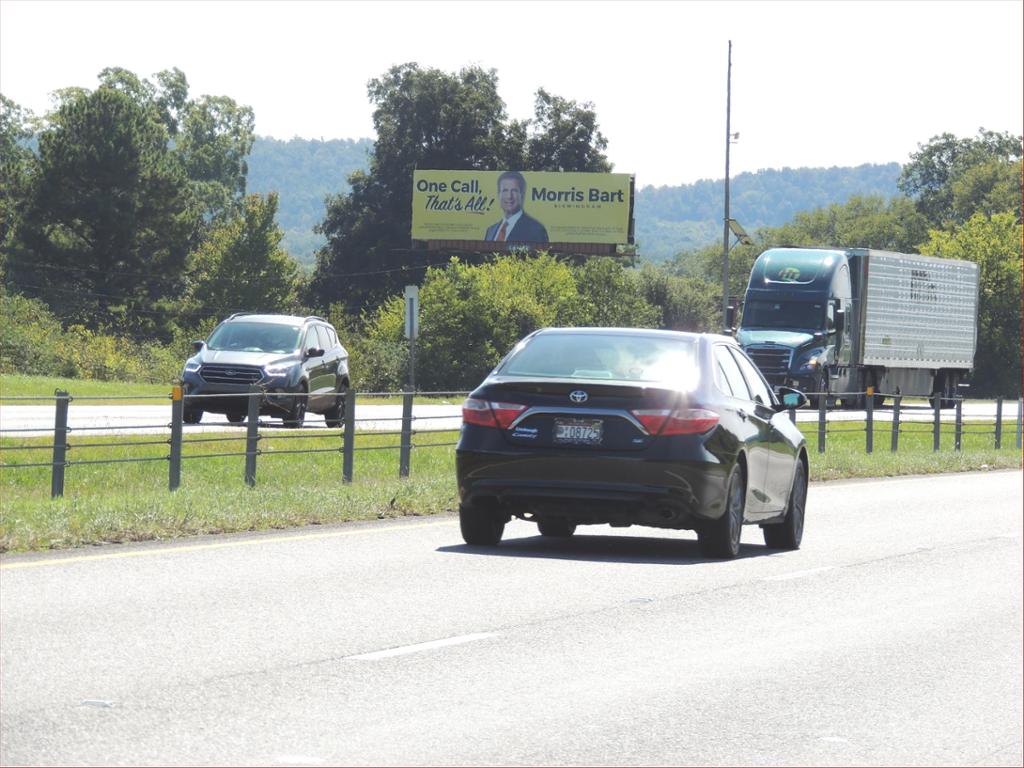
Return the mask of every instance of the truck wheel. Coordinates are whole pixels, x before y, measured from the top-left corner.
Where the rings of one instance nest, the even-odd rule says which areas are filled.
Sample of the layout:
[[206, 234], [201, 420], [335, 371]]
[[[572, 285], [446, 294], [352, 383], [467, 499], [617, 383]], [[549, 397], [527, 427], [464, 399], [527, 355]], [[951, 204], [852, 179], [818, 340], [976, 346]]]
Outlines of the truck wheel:
[[461, 504], [459, 509], [460, 527], [463, 539], [468, 545], [483, 546], [495, 546], [500, 542], [506, 522], [504, 517], [500, 513], [467, 505]]
[[820, 408], [821, 399], [824, 398], [825, 402], [825, 407], [828, 408], [831, 398], [829, 391], [830, 381], [827, 370], [823, 370], [815, 384], [815, 389], [819, 394], [810, 399], [810, 405], [814, 408]]
[[576, 528], [576, 525], [563, 518], [540, 518], [538, 521], [538, 528], [541, 535], [547, 537], [567, 538], [572, 536]]
[[226, 413], [227, 420], [231, 423], [236, 424], [242, 423], [247, 415], [241, 412], [233, 412], [235, 411]]
[[185, 408], [183, 411], [183, 422], [187, 424], [196, 424], [200, 423], [204, 412], [200, 409], [190, 408]]
[[731, 472], [727, 486], [726, 497], [726, 508], [719, 519], [706, 522], [698, 531], [698, 541], [700, 548], [705, 556], [729, 559], [736, 557], [739, 552], [744, 513], [745, 493], [745, 480], [742, 466], [737, 464]]
[[807, 487], [807, 479], [802, 460], [798, 460], [794, 475], [790, 498], [783, 523], [763, 525], [762, 529], [765, 543], [767, 547], [774, 549], [794, 550], [799, 549], [801, 543], [804, 524]]

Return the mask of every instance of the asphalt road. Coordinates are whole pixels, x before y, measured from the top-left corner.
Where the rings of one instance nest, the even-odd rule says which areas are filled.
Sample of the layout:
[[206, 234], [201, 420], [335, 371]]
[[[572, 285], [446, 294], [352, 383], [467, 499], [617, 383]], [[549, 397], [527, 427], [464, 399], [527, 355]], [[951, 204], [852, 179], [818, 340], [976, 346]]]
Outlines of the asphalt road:
[[[72, 430], [94, 430], [102, 434], [152, 434], [169, 432], [171, 417], [170, 405], [113, 405], [81, 404], [73, 402], [69, 408], [69, 425]], [[51, 405], [2, 405], [0, 409], [0, 433], [13, 437], [53, 434], [55, 408]], [[451, 404], [422, 404], [414, 406], [414, 427], [417, 431], [456, 430], [461, 426], [461, 399]], [[376, 405], [371, 402], [357, 402], [356, 424], [358, 430], [379, 431], [392, 431], [400, 428], [401, 405]], [[246, 429], [244, 425], [231, 425], [222, 414], [206, 413], [200, 425], [184, 425], [187, 433]], [[996, 417], [995, 402], [975, 401], [964, 403], [963, 414], [965, 420]], [[901, 408], [901, 421], [932, 422], [935, 411], [924, 405], [909, 405]], [[865, 411], [832, 410], [826, 415], [829, 421], [864, 420]], [[1004, 402], [1003, 414], [1004, 428], [1011, 434], [1018, 409], [1017, 401]], [[322, 415], [308, 413], [304, 429], [326, 429]], [[817, 422], [818, 412], [812, 408], [797, 412], [798, 422]], [[876, 421], [892, 421], [892, 406], [887, 405], [875, 411]], [[281, 426], [280, 420], [262, 416], [261, 425], [269, 427]], [[943, 409], [943, 420], [953, 420], [954, 409]]]
[[587, 527], [570, 540], [541, 539], [532, 525], [514, 521], [498, 549], [464, 547], [454, 518], [415, 519], [0, 558], [0, 764], [529, 765], [1022, 765], [1022, 472], [1015, 471], [811, 485], [803, 550], [769, 554], [756, 528], [745, 528], [741, 558], [728, 562], [701, 559], [693, 533]]

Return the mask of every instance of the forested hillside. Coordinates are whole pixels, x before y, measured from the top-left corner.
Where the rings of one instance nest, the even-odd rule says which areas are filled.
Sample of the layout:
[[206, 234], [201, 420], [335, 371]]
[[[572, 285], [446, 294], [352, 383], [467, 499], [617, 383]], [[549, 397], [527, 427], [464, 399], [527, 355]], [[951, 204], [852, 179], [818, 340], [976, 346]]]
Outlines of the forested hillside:
[[[249, 159], [248, 192], [265, 194], [275, 190], [279, 195], [278, 222], [284, 233], [283, 248], [304, 265], [313, 265], [315, 251], [327, 241], [312, 229], [324, 220], [326, 195], [350, 192], [348, 177], [354, 170], [368, 170], [372, 139], [322, 141], [296, 138], [287, 141], [257, 136]], [[778, 227], [791, 220], [796, 213], [847, 201], [852, 195], [890, 197], [898, 193], [896, 182], [902, 168], [897, 162], [883, 165], [866, 164], [853, 168], [809, 168], [770, 170], [739, 174], [731, 181], [731, 213], [751, 233], [763, 226]], [[677, 186], [643, 187], [637, 190], [635, 214], [640, 256], [654, 262], [662, 262], [683, 251], [695, 250], [722, 238], [723, 184], [721, 178]]]
[[326, 210], [324, 201], [327, 196], [349, 191], [348, 177], [354, 170], [367, 170], [369, 162], [368, 153], [374, 146], [371, 139], [311, 140], [293, 138], [287, 141], [266, 137], [256, 137], [249, 159], [248, 192], [264, 194], [275, 191], [279, 194], [278, 224], [285, 234], [281, 246], [303, 264], [312, 264], [315, 251], [327, 241], [324, 237], [313, 232], [313, 227], [323, 221]]
[[[896, 186], [902, 167], [896, 162], [882, 165], [866, 164], [855, 167], [808, 168], [769, 170], [738, 174], [730, 183], [731, 215], [751, 234], [762, 226], [778, 227], [792, 220], [796, 213], [847, 202], [854, 195], [891, 197], [899, 193]], [[721, 239], [724, 197], [724, 180], [703, 180], [683, 186], [642, 187], [637, 193], [635, 209], [636, 233], [640, 254], [647, 260], [661, 262], [683, 251], [691, 251]]]

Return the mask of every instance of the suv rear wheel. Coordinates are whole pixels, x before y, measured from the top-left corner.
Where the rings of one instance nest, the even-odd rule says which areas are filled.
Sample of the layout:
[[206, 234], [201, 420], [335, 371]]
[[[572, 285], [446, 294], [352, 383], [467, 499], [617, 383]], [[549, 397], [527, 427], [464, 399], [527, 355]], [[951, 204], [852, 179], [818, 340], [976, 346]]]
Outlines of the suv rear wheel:
[[327, 427], [332, 428], [338, 428], [342, 426], [344, 421], [345, 401], [346, 399], [344, 394], [338, 394], [335, 399], [335, 404], [331, 408], [324, 412], [324, 416]]
[[185, 408], [183, 411], [183, 421], [187, 424], [196, 424], [200, 423], [204, 412], [200, 409], [190, 408]]

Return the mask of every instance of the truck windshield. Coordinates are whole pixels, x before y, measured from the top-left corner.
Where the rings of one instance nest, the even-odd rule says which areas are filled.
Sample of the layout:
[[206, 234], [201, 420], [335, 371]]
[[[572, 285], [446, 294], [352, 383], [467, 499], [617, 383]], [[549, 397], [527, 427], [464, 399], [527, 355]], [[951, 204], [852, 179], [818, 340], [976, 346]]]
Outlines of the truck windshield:
[[824, 303], [799, 302], [747, 301], [743, 309], [742, 328], [770, 328], [811, 330], [815, 331], [823, 329], [825, 325]]

